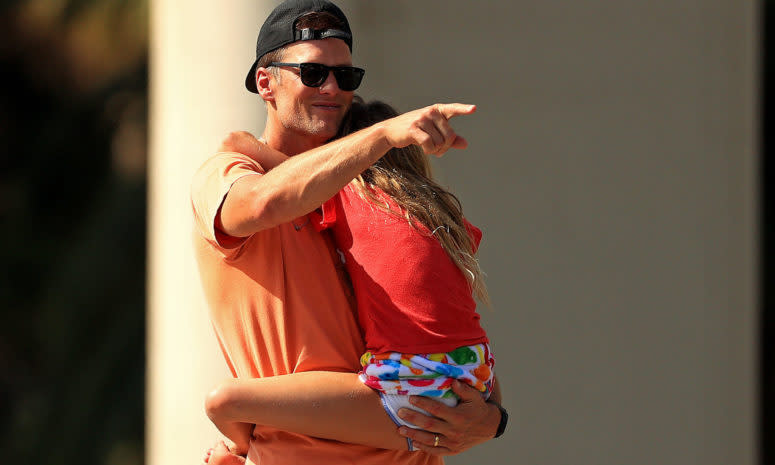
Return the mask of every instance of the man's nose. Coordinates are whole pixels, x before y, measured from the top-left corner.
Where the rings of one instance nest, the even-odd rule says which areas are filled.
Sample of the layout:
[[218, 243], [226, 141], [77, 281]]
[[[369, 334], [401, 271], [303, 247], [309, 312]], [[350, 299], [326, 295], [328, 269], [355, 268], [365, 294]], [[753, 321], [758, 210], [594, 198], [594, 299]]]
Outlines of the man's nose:
[[341, 91], [340, 90], [336, 81], [333, 71], [329, 69], [328, 75], [323, 83], [320, 87], [320, 93], [325, 94], [335, 94]]

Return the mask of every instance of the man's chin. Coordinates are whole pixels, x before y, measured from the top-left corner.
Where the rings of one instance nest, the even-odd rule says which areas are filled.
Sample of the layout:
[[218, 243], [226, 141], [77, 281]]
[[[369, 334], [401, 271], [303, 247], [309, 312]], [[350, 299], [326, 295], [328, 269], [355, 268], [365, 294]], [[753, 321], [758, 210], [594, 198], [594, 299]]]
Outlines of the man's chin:
[[342, 118], [339, 118], [335, 121], [318, 121], [313, 124], [311, 129], [310, 134], [318, 138], [326, 140], [330, 140], [336, 136], [339, 130], [339, 126], [341, 125]]

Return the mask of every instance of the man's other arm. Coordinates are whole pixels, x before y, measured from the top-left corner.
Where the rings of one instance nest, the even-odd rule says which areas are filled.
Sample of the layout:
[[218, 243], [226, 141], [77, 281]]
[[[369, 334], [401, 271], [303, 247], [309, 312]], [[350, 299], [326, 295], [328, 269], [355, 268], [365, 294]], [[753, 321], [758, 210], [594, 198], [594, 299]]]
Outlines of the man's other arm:
[[[428, 431], [415, 430], [405, 427], [397, 428], [387, 415], [376, 392], [361, 383], [356, 374], [316, 371], [254, 379], [230, 379], [223, 382], [209, 394], [206, 403], [207, 414], [216, 426], [229, 437], [228, 431], [236, 431], [237, 425], [258, 424], [310, 436], [394, 450], [407, 450], [406, 437], [411, 437], [418, 448], [435, 455], [450, 455], [460, 453], [495, 436], [500, 420], [500, 411], [493, 405], [484, 401], [479, 391], [462, 383], [455, 383], [452, 387], [461, 398], [458, 407], [449, 407], [429, 399], [419, 398], [437, 418], [432, 418], [413, 411], [412, 421], [423, 427], [428, 427]], [[440, 438], [438, 446], [433, 446], [436, 433]], [[497, 383], [493, 395], [498, 392]]]

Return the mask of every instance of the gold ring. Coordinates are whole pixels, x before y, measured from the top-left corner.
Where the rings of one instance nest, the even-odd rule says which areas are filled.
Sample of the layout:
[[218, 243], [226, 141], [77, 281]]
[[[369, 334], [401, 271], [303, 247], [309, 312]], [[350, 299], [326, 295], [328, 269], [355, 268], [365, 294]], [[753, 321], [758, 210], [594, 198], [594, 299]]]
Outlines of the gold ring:
[[434, 440], [433, 447], [438, 447], [440, 439], [438, 434], [437, 433], [434, 437]]

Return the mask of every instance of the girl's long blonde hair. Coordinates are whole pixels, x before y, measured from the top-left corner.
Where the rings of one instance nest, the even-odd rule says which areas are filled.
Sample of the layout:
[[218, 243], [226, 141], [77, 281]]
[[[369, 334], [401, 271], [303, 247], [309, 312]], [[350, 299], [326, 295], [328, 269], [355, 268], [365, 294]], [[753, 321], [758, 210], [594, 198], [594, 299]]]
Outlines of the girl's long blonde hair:
[[[486, 305], [490, 305], [489, 295], [483, 280], [483, 274], [473, 251], [474, 246], [463, 219], [461, 204], [455, 196], [437, 184], [432, 178], [430, 165], [427, 157], [417, 145], [411, 145], [404, 148], [394, 148], [360, 175], [354, 181], [360, 195], [375, 206], [398, 216], [405, 217], [413, 226], [415, 221], [419, 222], [437, 239], [452, 261], [461, 271], [469, 283], [474, 296]], [[356, 95], [351, 108], [342, 125], [339, 136], [345, 135], [398, 115], [395, 109], [383, 102], [375, 101], [366, 103]], [[401, 211], [390, 210], [389, 205], [379, 199], [378, 191], [383, 192], [396, 202]]]

